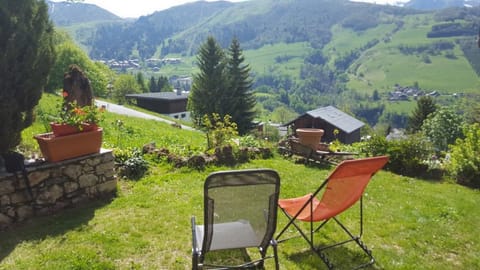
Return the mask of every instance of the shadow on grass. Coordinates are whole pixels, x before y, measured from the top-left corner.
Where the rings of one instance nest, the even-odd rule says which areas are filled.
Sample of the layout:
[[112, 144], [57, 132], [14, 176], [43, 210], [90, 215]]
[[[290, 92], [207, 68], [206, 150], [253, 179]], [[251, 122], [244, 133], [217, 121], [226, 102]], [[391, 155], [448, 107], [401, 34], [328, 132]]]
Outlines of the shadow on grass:
[[61, 235], [72, 230], [78, 229], [87, 224], [94, 216], [95, 211], [111, 202], [111, 199], [104, 199], [86, 203], [86, 204], [72, 208], [68, 208], [49, 216], [34, 217], [22, 223], [14, 225], [12, 227], [0, 232], [0, 262], [8, 256], [16, 247], [18, 245], [24, 242], [39, 241], [46, 239], [46, 238]]
[[[329, 249], [322, 252], [328, 259], [335, 269], [354, 269], [359, 266], [368, 262], [369, 262], [369, 258], [361, 250], [357, 250], [352, 246], [353, 250], [344, 246], [339, 246], [334, 248]], [[303, 249], [300, 251], [286, 255], [287, 258], [299, 265], [299, 269], [328, 269], [327, 265], [323, 261], [317, 253], [310, 249]], [[375, 264], [360, 268], [363, 269], [371, 270], [376, 269], [376, 270], [383, 269], [378, 264], [374, 263]]]
[[290, 158], [294, 164], [303, 164], [307, 167], [311, 168], [326, 169], [331, 169], [335, 167], [335, 165], [334, 164], [329, 162], [326, 160], [314, 161], [316, 160], [307, 159], [304, 157], [299, 156], [295, 156], [295, 157]]
[[[260, 255], [257, 256], [258, 252], [255, 247], [247, 249], [236, 249], [226, 250], [212, 251], [208, 252], [205, 259], [205, 263], [216, 265], [233, 266], [237, 265], [241, 265], [256, 259], [260, 258]], [[252, 267], [242, 268], [240, 269], [248, 269], [252, 270], [259, 269], [265, 269], [261, 266], [250, 266]], [[268, 260], [273, 260], [272, 258]], [[252, 253], [252, 256], [249, 254]]]

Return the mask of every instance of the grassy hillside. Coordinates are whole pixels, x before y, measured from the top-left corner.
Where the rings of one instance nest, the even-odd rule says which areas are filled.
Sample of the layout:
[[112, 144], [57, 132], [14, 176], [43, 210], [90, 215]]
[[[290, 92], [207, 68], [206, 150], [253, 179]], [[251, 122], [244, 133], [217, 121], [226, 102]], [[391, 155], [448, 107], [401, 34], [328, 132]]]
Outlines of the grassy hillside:
[[[341, 56], [363, 47], [369, 42], [376, 39], [381, 40], [378, 44], [362, 52], [357, 60], [353, 62], [347, 72], [349, 80], [347, 87], [369, 95], [376, 89], [382, 92], [392, 91], [395, 84], [410, 86], [417, 82], [422, 89], [428, 90], [438, 90], [444, 93], [476, 93], [480, 86], [480, 80], [466, 59], [459, 45], [455, 43], [456, 38], [428, 39], [427, 35], [434, 23], [429, 15], [413, 15], [406, 18], [406, 23], [399, 31], [394, 31], [396, 25], [392, 23], [386, 23], [362, 32], [357, 32], [339, 25], [332, 26], [332, 40], [323, 48], [323, 53], [329, 57], [329, 65], [332, 66], [335, 60]], [[300, 75], [300, 70], [306, 58], [313, 50], [310, 43], [280, 43], [264, 46], [257, 49], [248, 49], [244, 51], [246, 59], [255, 74], [286, 75], [298, 80]], [[455, 44], [453, 51], [455, 58], [447, 58], [444, 50], [438, 55], [428, 55], [431, 63], [425, 63], [422, 54], [408, 55], [402, 54], [398, 47], [403, 45], [414, 46], [425, 46], [441, 41], [448, 41]], [[162, 74], [172, 75], [180, 72], [185, 75], [195, 70], [195, 57], [186, 57], [184, 65], [167, 66], [162, 68]]]
[[[150, 160], [150, 173], [137, 182], [119, 178], [117, 197], [110, 201], [89, 204], [48, 217], [36, 218], [14, 229], [0, 232], [0, 269], [190, 269], [191, 240], [190, 218], [193, 214], [201, 222], [203, 207], [203, 186], [205, 177], [213, 171], [231, 169], [227, 167], [210, 167], [203, 171], [172, 168], [171, 164]], [[480, 201], [479, 191], [446, 182], [433, 182], [400, 176], [381, 171], [377, 174], [367, 189], [364, 202], [365, 226], [364, 240], [378, 261], [371, 269], [478, 269], [480, 265], [479, 215], [475, 215]], [[105, 129], [104, 148], [132, 148], [153, 141], [171, 148], [181, 148], [193, 151], [203, 149], [204, 136], [200, 133], [181, 130], [156, 122], [107, 114], [103, 125]], [[281, 199], [302, 195], [315, 189], [334, 167], [326, 166], [307, 166], [276, 156], [268, 160], [256, 160], [235, 168], [272, 168], [278, 171], [281, 177]], [[320, 259], [310, 251], [307, 244], [301, 239], [295, 239], [279, 245], [280, 269], [326, 269]], [[331, 260], [346, 268], [361, 259], [359, 251], [352, 245], [328, 252]], [[333, 227], [327, 226], [318, 239], [322, 242], [344, 236]], [[358, 212], [356, 207], [341, 217], [348, 225], [356, 224]], [[47, 111], [53, 109], [58, 97], [44, 96], [41, 107]], [[39, 122], [24, 132], [24, 139], [31, 142], [31, 135], [43, 129]], [[122, 120], [128, 128], [120, 134], [114, 124], [116, 120]], [[212, 259], [238, 256], [238, 252], [213, 254]], [[287, 219], [279, 212], [278, 229], [286, 224]], [[268, 262], [265, 269], [272, 269], [272, 262]]]
[[[137, 118], [113, 114], [105, 111], [105, 120], [100, 124], [104, 128], [103, 135], [103, 147], [110, 149], [121, 149], [125, 150], [134, 148], [141, 149], [143, 145], [151, 142], [155, 142], [158, 148], [167, 147], [175, 153], [181, 154], [196, 153], [202, 152], [206, 145], [206, 140], [201, 132], [173, 129], [169, 124], [152, 120], [140, 120]], [[39, 152], [38, 144], [33, 140], [33, 135], [47, 132], [48, 125], [52, 116], [58, 115], [57, 106], [61, 101], [61, 97], [50, 94], [43, 94], [40, 106], [37, 109], [37, 120], [35, 124], [23, 131], [22, 135], [24, 151], [29, 152]], [[191, 144], [184, 144], [190, 140]]]
[[[291, 77], [298, 80], [301, 68], [304, 63], [304, 59], [312, 49], [308, 43], [302, 43], [292, 43], [288, 44], [284, 43], [280, 43], [271, 45], [267, 45], [255, 50], [252, 49], [244, 50], [245, 62], [250, 65], [252, 74], [259, 75], [269, 74], [290, 76]], [[165, 76], [172, 76], [176, 75], [185, 76], [190, 76], [199, 71], [196, 62], [196, 56], [188, 56], [186, 57], [179, 54], [169, 54], [164, 57], [181, 58], [183, 63], [177, 64], [171, 64], [162, 66], [158, 72], [152, 73], [156, 76], [162, 75]]]
[[245, 57], [254, 73], [259, 74], [288, 75], [294, 78], [298, 78], [305, 58], [312, 49], [308, 43], [292, 43], [288, 44], [282, 43], [277, 43], [279, 44], [267, 45], [255, 50], [248, 50], [244, 51]]
[[[406, 25], [392, 36], [388, 42], [381, 42], [376, 46], [366, 51], [362, 55], [352, 66], [350, 70], [348, 87], [371, 92], [375, 89], [382, 91], [391, 91], [393, 85], [397, 83], [406, 86], [412, 86], [416, 81], [423, 90], [439, 90], [443, 93], [477, 93], [480, 86], [480, 80], [466, 59], [459, 45], [455, 43], [455, 38], [428, 39], [427, 35], [434, 23], [429, 15], [413, 15], [407, 17], [405, 21]], [[452, 51], [456, 58], [447, 58], [444, 51], [437, 55], [428, 55], [431, 63], [424, 63], [424, 54], [404, 55], [397, 48], [402, 45], [417, 46], [427, 45], [440, 41], [450, 41], [456, 45]], [[334, 41], [345, 39], [345, 35], [351, 35], [348, 31], [339, 29], [334, 36]], [[372, 38], [370, 33], [365, 33]]]

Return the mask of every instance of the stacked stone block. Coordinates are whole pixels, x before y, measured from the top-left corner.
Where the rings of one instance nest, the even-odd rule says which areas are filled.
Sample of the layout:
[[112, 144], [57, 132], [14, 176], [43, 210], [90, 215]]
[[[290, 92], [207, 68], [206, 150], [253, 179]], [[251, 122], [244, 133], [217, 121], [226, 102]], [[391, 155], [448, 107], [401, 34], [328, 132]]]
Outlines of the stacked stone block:
[[0, 230], [35, 216], [42, 216], [52, 214], [68, 207], [77, 206], [88, 201], [111, 197], [115, 195], [117, 188], [117, 182], [114, 173], [114, 159], [112, 151], [103, 150], [99, 153], [55, 163], [46, 163], [35, 165], [27, 165], [26, 173], [28, 180], [26, 180], [22, 172], [0, 174]]

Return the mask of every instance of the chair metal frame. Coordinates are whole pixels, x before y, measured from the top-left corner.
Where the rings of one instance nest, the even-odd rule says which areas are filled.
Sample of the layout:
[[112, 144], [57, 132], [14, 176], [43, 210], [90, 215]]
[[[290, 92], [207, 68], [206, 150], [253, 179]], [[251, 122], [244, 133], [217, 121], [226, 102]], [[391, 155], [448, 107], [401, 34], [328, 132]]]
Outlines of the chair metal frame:
[[[388, 161], [388, 157], [384, 156], [367, 158], [352, 160], [348, 160], [341, 162], [330, 175], [314, 192], [298, 198], [279, 200], [279, 207], [289, 220], [287, 224], [276, 237], [277, 242], [280, 243], [296, 237], [303, 237], [308, 243], [311, 249], [319, 256], [329, 269], [335, 268], [323, 251], [335, 247], [354, 241], [368, 257], [369, 261], [359, 265], [354, 269], [363, 268], [376, 262], [371, 252], [361, 240], [363, 233], [363, 192], [374, 174], [384, 166]], [[336, 179], [335, 174], [346, 167], [362, 163], [371, 163], [374, 165], [370, 172], [361, 172], [369, 175], [368, 181], [364, 185], [360, 197], [353, 202], [345, 209], [338, 211], [334, 214], [325, 214], [322, 218], [315, 220], [313, 216], [316, 206], [320, 205], [323, 201], [323, 197], [319, 201], [316, 197], [321, 191], [330, 192], [327, 186], [332, 179]], [[314, 234], [318, 232], [332, 219], [338, 224], [343, 231], [349, 236], [349, 239], [320, 247], [316, 247], [314, 243]], [[352, 233], [345, 225], [341, 223], [337, 216], [351, 208], [358, 201], [360, 213], [359, 218], [359, 230], [358, 234]], [[301, 206], [295, 213], [289, 212], [282, 206], [282, 202], [288, 202], [286, 201], [298, 200], [299, 203], [304, 202]], [[292, 224], [301, 235], [282, 239], [281, 237]], [[309, 222], [309, 234], [305, 233], [296, 221]], [[307, 209], [309, 216], [307, 220], [300, 220], [299, 217]], [[318, 226], [314, 228], [314, 222], [322, 222]], [[349, 176], [354, 178], [354, 175]]]
[[[232, 269], [245, 268], [255, 266], [263, 266], [265, 260], [272, 258], [275, 260], [275, 268], [279, 269], [277, 249], [277, 243], [274, 237], [276, 226], [278, 201], [280, 189], [280, 177], [276, 171], [269, 169], [249, 169], [245, 170], [236, 170], [215, 172], [210, 174], [207, 178], [204, 185], [204, 225], [196, 225], [195, 215], [191, 217], [192, 240], [192, 269]], [[226, 248], [213, 247], [212, 244], [216, 228], [218, 232], [217, 236], [218, 238], [222, 230], [231, 230], [238, 234], [248, 230], [247, 224], [250, 225], [246, 220], [238, 221], [233, 221], [219, 224], [214, 222], [214, 217], [215, 201], [209, 197], [210, 188], [243, 186], [254, 186], [256, 185], [272, 185], [273, 190], [273, 194], [266, 194], [268, 197], [268, 209], [263, 209], [262, 213], [265, 224], [265, 233], [261, 242], [256, 244], [234, 243], [228, 243]], [[207, 253], [214, 250], [237, 249], [244, 249], [257, 246], [261, 258], [238, 265], [222, 265], [206, 264], [204, 260]], [[267, 255], [267, 250], [270, 245], [273, 250], [273, 255]], [[227, 242], [231, 242], [230, 238]]]

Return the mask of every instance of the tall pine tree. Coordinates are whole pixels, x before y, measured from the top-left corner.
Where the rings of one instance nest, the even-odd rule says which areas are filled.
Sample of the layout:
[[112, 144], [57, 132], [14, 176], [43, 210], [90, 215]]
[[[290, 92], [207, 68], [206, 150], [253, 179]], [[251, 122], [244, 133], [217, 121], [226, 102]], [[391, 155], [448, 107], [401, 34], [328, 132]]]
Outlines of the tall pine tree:
[[221, 48], [213, 37], [209, 37], [205, 43], [201, 46], [197, 58], [200, 72], [193, 77], [193, 83], [189, 98], [189, 109], [196, 124], [201, 124], [201, 120], [204, 115], [211, 115], [216, 112], [222, 120], [225, 115], [230, 115], [233, 122], [237, 124], [239, 134], [244, 134], [251, 130], [255, 113], [254, 109], [256, 102], [253, 94], [251, 90], [252, 85], [252, 81], [250, 77], [250, 69], [248, 65], [244, 64], [245, 60], [238, 40], [234, 38], [226, 56]]
[[251, 90], [253, 84], [250, 75], [250, 68], [248, 64], [244, 64], [245, 59], [239, 42], [237, 38], [234, 38], [231, 43], [228, 53], [229, 57], [228, 61], [227, 70], [230, 86], [229, 92], [230, 96], [227, 108], [229, 113], [232, 117], [232, 121], [237, 124], [239, 134], [245, 134], [253, 128], [253, 120], [255, 116], [255, 109], [256, 101], [252, 91]]
[[136, 79], [137, 83], [139, 86], [142, 93], [144, 93], [148, 92], [147, 86], [146, 86], [144, 77], [142, 72], [138, 72], [136, 75]]
[[431, 114], [435, 112], [437, 107], [432, 97], [428, 96], [421, 96], [417, 102], [417, 106], [410, 117], [408, 121], [407, 128], [410, 133], [414, 133], [420, 131], [424, 121]]
[[223, 117], [227, 113], [224, 108], [224, 97], [227, 91], [228, 81], [225, 71], [225, 56], [222, 49], [218, 44], [214, 38], [210, 36], [204, 44], [200, 48], [197, 57], [200, 72], [193, 75], [193, 83], [188, 102], [188, 108], [191, 113], [192, 120], [197, 126], [201, 126], [201, 120], [204, 115], [212, 115], [213, 113], [217, 113]]
[[33, 121], [33, 111], [39, 100], [46, 84], [49, 72], [54, 62], [53, 27], [48, 16], [48, 7], [44, 1], [34, 0], [23, 0], [21, 1], [3, 1], [0, 5], [0, 123], [0, 153], [5, 153], [12, 149], [20, 143], [22, 130], [31, 125]]
[[172, 89], [172, 87], [171, 87], [167, 77], [165, 76], [160, 76], [158, 79], [157, 86], [158, 92], [170, 92]]
[[157, 84], [155, 78], [152, 76], [150, 79], [149, 88], [150, 92], [159, 92], [159, 90], [157, 88]]

